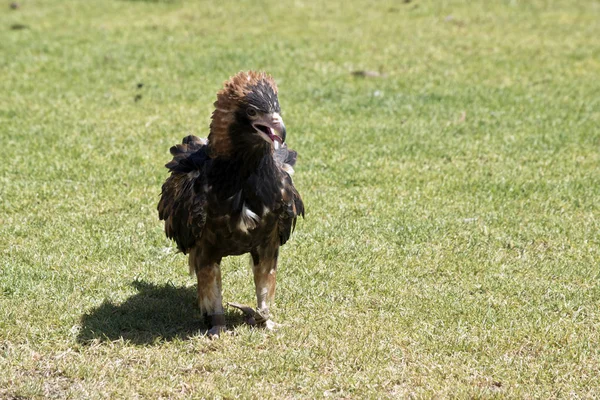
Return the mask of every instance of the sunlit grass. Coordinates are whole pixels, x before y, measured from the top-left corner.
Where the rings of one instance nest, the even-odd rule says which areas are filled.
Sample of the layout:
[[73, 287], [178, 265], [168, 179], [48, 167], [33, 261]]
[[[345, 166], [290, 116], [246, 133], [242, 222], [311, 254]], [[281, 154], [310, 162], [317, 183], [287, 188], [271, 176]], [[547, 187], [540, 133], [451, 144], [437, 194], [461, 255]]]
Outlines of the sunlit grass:
[[[598, 200], [600, 153], [600, 7], [596, 1], [456, 1], [302, 2], [87, 1], [21, 0], [19, 9], [0, 8], [0, 369], [0, 398], [223, 398], [572, 397], [594, 397], [599, 392], [600, 358], [600, 229]], [[273, 334], [244, 327], [234, 309], [226, 315], [234, 333], [215, 341], [207, 340], [195, 303], [194, 280], [187, 275], [186, 260], [165, 237], [155, 209], [169, 156], [168, 148], [189, 133], [205, 137], [215, 95], [224, 80], [241, 69], [267, 70], [277, 79], [289, 145], [300, 153], [295, 179], [308, 211], [282, 252], [275, 317], [284, 327]], [[224, 300], [253, 303], [252, 277], [245, 257], [224, 261]], [[354, 71], [375, 71], [376, 78], [355, 76]]]

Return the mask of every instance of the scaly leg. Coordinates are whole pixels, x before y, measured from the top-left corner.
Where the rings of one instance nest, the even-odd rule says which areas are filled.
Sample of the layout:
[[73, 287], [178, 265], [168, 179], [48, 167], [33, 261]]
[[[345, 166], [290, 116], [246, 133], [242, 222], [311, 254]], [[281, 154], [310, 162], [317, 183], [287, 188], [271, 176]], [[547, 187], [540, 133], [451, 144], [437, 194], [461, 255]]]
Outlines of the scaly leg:
[[190, 252], [190, 268], [194, 268], [198, 283], [197, 288], [199, 308], [211, 327], [208, 332], [208, 336], [217, 336], [226, 329], [223, 304], [222, 303], [222, 291], [220, 262], [201, 262], [202, 258], [198, 256], [195, 252]]
[[268, 329], [273, 329], [276, 325], [270, 318], [270, 307], [273, 303], [274, 299], [276, 283], [276, 274], [278, 254], [278, 247], [270, 251], [264, 251], [252, 252], [253, 270], [257, 302], [257, 309], [255, 317], [257, 323], [263, 325]]

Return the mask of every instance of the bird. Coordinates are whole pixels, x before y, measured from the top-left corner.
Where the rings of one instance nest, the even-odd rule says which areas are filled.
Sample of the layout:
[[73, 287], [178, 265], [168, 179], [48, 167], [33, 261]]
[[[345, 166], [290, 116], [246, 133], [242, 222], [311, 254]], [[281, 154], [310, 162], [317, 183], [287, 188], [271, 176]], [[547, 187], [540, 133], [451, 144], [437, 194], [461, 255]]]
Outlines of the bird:
[[188, 255], [189, 273], [197, 279], [198, 306], [209, 327], [207, 335], [217, 337], [226, 330], [222, 293], [221, 262], [223, 258], [249, 253], [253, 273], [257, 305], [256, 310], [234, 303], [228, 303], [246, 312], [248, 322], [271, 330], [276, 326], [271, 317], [270, 308], [274, 299], [279, 248], [287, 242], [296, 226], [297, 217], [305, 214], [303, 201], [292, 180], [298, 153], [287, 147], [285, 126], [282, 118], [277, 86], [273, 78], [265, 72], [241, 71], [224, 82], [214, 104], [208, 137], [202, 138], [192, 135], [183, 138], [182, 143], [169, 148], [173, 159], [165, 165], [170, 173], [163, 185], [157, 209], [167, 237], [174, 240], [179, 251]]

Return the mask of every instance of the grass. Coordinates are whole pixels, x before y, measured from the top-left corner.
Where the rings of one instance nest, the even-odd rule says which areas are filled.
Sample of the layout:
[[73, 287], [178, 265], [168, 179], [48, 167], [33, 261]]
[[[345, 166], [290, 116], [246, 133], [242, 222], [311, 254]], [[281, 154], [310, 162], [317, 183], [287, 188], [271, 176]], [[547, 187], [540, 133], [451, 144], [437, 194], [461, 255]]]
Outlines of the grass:
[[[21, 0], [19, 9], [0, 8], [0, 352], [0, 398], [448, 398], [594, 398], [600, 393], [600, 209], [600, 152], [600, 4], [596, 1], [553, 0], [364, 2], [258, 1], [96, 1]], [[305, 199], [308, 214], [282, 252], [275, 317], [284, 327], [273, 334], [239, 325], [239, 317], [233, 310], [226, 315], [236, 334], [209, 341], [195, 306], [194, 280], [187, 276], [186, 260], [165, 237], [155, 209], [170, 146], [189, 133], [205, 136], [216, 91], [227, 77], [242, 69], [268, 70], [278, 81], [290, 146], [301, 153], [294, 181]], [[246, 258], [228, 258], [224, 264], [224, 300], [253, 303], [252, 279]], [[360, 78], [351, 73], [358, 70], [380, 71], [384, 76]]]

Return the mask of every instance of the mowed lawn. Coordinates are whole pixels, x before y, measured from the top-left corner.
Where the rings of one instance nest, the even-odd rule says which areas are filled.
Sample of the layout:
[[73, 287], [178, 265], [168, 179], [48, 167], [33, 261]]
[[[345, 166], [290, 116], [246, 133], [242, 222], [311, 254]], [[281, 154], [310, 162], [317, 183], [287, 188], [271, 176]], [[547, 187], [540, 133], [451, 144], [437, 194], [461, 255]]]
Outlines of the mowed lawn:
[[[4, 1], [0, 7], [0, 399], [83, 398], [467, 398], [592, 398], [600, 396], [600, 2], [591, 0], [405, 1], [113, 1], [20, 0], [14, 10]], [[187, 275], [187, 260], [164, 235], [156, 208], [170, 147], [187, 134], [206, 136], [216, 92], [229, 76], [246, 69], [266, 70], [277, 79], [289, 145], [300, 153], [294, 179], [308, 211], [282, 252], [274, 317], [283, 327], [273, 333], [246, 327], [235, 309], [226, 311], [232, 334], [210, 341], [195, 302], [195, 280]], [[224, 260], [224, 300], [254, 304], [254, 287], [246, 256]]]

